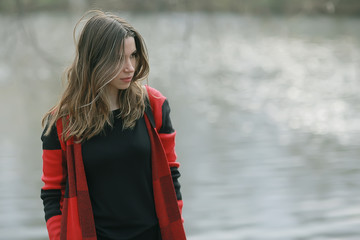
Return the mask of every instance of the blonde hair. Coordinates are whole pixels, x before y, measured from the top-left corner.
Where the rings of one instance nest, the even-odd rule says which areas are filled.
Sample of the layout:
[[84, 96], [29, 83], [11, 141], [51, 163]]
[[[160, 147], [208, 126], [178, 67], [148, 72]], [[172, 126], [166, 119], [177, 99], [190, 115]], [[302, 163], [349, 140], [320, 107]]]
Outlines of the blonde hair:
[[136, 56], [136, 63], [134, 75], [129, 87], [123, 90], [119, 90], [120, 117], [123, 119], [123, 129], [135, 127], [136, 120], [143, 116], [145, 109], [145, 99], [147, 95], [145, 89], [141, 84], [141, 80], [147, 79], [149, 72], [149, 68], [147, 51], [145, 43], [141, 35], [128, 23], [123, 19], [115, 15], [98, 11], [90, 11], [81, 18], [74, 28], [74, 40], [76, 30], [79, 23], [89, 14], [93, 15], [86, 21], [76, 45], [76, 55], [74, 61], [65, 72], [65, 76], [67, 80], [67, 86], [61, 97], [60, 101], [46, 113], [42, 121], [43, 126], [47, 121], [47, 130], [45, 134], [49, 134], [51, 129], [58, 119], [63, 119], [63, 140], [65, 141], [74, 136], [77, 141], [81, 142], [90, 138], [100, 133], [104, 128], [107, 123], [112, 127], [113, 118], [110, 106], [106, 86], [120, 73], [124, 60], [124, 39], [128, 37], [134, 38], [137, 51]]

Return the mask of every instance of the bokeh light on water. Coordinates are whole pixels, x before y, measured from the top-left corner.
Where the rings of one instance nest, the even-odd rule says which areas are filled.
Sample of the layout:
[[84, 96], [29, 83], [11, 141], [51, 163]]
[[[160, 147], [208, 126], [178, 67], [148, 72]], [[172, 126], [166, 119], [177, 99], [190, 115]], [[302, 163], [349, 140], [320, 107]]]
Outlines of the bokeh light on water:
[[[119, 13], [126, 18], [143, 34], [149, 49], [151, 69], [150, 83], [169, 97], [174, 125], [178, 131], [177, 152], [181, 163], [185, 225], [190, 240], [250, 239], [263, 240], [334, 239], [349, 240], [358, 239], [360, 219], [360, 104], [360, 44], [359, 19], [315, 17], [257, 17], [226, 14], [176, 13], [137, 14]], [[0, 104], [1, 108], [0, 143], [0, 239], [46, 239], [40, 192], [41, 161], [40, 122], [42, 116], [57, 100], [61, 87], [60, 80], [61, 72], [73, 57], [72, 29], [79, 17], [74, 15], [40, 13], [19, 18], [12, 16], [0, 16]]]

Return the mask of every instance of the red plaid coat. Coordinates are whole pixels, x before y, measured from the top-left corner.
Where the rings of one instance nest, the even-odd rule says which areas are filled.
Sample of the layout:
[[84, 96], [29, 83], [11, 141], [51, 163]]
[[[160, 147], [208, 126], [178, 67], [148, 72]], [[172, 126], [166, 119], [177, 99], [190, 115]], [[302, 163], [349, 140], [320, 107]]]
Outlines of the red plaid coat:
[[[65, 142], [61, 141], [62, 125], [62, 121], [58, 120], [56, 124], [57, 131], [60, 141], [61, 149], [43, 149], [43, 173], [42, 178], [44, 185], [42, 188], [42, 198], [44, 203], [46, 222], [50, 240], [97, 240], [93, 215], [82, 158], [81, 149], [81, 144], [76, 144], [72, 138]], [[152, 176], [155, 207], [161, 232], [162, 240], [182, 240], [186, 239], [181, 214], [183, 203], [176, 194], [170, 169], [177, 169], [179, 164], [176, 160], [176, 155], [174, 150], [175, 144], [175, 131], [171, 132], [159, 133], [162, 126], [163, 116], [163, 105], [166, 99], [160, 92], [146, 85], [151, 105], [151, 109], [147, 108], [145, 112], [145, 120], [150, 139], [151, 145]]]

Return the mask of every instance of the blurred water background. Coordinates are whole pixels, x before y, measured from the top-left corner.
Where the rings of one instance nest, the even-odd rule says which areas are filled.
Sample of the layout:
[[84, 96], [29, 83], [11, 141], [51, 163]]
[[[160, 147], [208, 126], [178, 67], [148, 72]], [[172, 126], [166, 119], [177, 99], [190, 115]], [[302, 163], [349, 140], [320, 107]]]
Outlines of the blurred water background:
[[[210, 11], [171, 11], [149, 12], [119, 11], [119, 15], [130, 21], [143, 35], [149, 50], [151, 69], [149, 84], [159, 89], [171, 102], [173, 124], [177, 131], [177, 147], [178, 159], [181, 163], [185, 226], [189, 240], [360, 240], [360, 19], [354, 16], [320, 14], [246, 14], [242, 12]], [[40, 196], [42, 166], [40, 137], [42, 116], [57, 100], [62, 89], [61, 73], [74, 57], [73, 28], [81, 14], [73, 11], [38, 11], [24, 12], [24, 8], [16, 13], [16, 7], [9, 13], [3, 11], [0, 15], [0, 193], [0, 240], [45, 240], [47, 236]]]

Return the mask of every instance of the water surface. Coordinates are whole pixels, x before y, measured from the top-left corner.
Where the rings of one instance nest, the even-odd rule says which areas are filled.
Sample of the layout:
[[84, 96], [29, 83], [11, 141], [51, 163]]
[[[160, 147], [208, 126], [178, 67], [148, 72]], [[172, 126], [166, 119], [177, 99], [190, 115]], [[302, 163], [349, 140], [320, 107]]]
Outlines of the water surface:
[[[261, 240], [322, 240], [327, 239], [355, 240], [360, 236], [360, 158], [360, 80], [360, 20], [349, 18], [305, 17], [259, 17], [224, 14], [181, 13], [141, 14], [120, 13], [143, 34], [149, 49], [151, 69], [149, 83], [168, 96], [172, 109], [172, 119], [177, 131], [177, 151], [181, 167], [185, 225], [189, 240], [238, 240], [242, 239]], [[61, 91], [61, 73], [74, 57], [72, 30], [79, 16], [62, 13], [42, 13], [22, 17], [0, 16], [0, 105], [1, 109], [0, 144], [0, 239], [13, 240], [47, 239], [40, 196], [41, 181], [41, 117], [57, 100]]]

